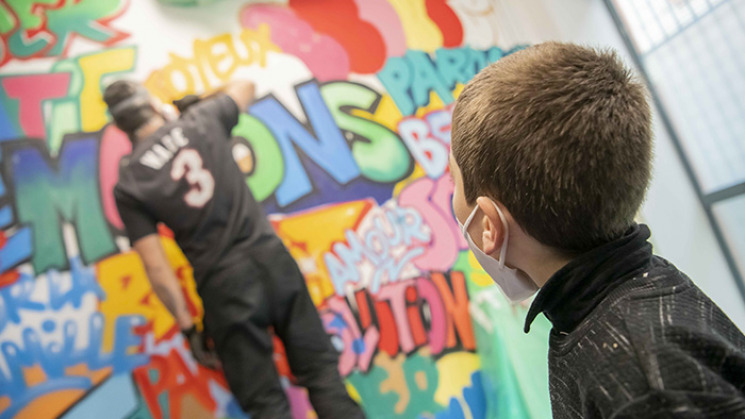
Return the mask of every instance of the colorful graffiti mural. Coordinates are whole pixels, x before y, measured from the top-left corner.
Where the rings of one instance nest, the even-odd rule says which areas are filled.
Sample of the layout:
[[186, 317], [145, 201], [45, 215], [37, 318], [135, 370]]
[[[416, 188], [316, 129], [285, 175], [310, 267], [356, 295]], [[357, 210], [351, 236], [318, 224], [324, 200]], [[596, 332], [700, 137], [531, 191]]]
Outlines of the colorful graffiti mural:
[[81, 37], [106, 46], [115, 44], [128, 36], [126, 32], [117, 29], [109, 24], [127, 9], [127, 0], [83, 0], [79, 1], [55, 0], [5, 0], [0, 5], [0, 66], [11, 59], [28, 59], [46, 57], [64, 56], [75, 37]]
[[[229, 18], [234, 29], [216, 27], [212, 36], [191, 37], [188, 30], [207, 9], [180, 9], [181, 17], [191, 16], [171, 49], [172, 38], [150, 40], [170, 52], [152, 59], [152, 45], [134, 42], [140, 30], [124, 23], [123, 16], [161, 9], [122, 1], [0, 1], [0, 65], [14, 61], [13, 72], [0, 71], [0, 418], [106, 417], [147, 418], [245, 417], [230, 394], [222, 374], [195, 363], [171, 316], [152, 291], [138, 257], [129, 248], [113, 198], [119, 159], [132, 149], [127, 137], [110, 124], [100, 89], [113, 76], [141, 77], [149, 91], [166, 103], [185, 94], [207, 91], [235, 77], [263, 73], [262, 96], [242, 114], [233, 134], [233, 154], [256, 198], [263, 203], [277, 232], [299, 264], [329, 336], [340, 354], [339, 369], [349, 389], [371, 418], [460, 418], [543, 417], [550, 413], [545, 383], [546, 323], [535, 324], [529, 337], [520, 332], [526, 307], [509, 305], [468, 252], [450, 208], [453, 185], [447, 173], [452, 106], [464, 84], [483, 67], [519, 49], [522, 45], [497, 45], [496, 30], [481, 17], [494, 12], [488, 2], [429, 0], [339, 0], [237, 5]], [[189, 264], [165, 227], [161, 239], [196, 320], [203, 314]], [[278, 340], [275, 357], [296, 419], [315, 418], [304, 391], [295, 385]], [[76, 37], [90, 48], [70, 57], [67, 52]], [[326, 18], [330, 9], [338, 18]]]

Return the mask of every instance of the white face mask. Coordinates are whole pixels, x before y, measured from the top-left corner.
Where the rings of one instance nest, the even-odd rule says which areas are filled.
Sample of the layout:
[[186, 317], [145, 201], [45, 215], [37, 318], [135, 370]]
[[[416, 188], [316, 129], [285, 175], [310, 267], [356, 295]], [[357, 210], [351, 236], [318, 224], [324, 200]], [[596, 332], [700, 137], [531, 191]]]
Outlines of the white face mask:
[[511, 302], [516, 303], [524, 300], [533, 295], [538, 289], [535, 283], [524, 273], [516, 269], [510, 268], [505, 265], [505, 260], [509, 236], [509, 230], [506, 220], [498, 206], [492, 201], [496, 209], [504, 228], [504, 240], [502, 244], [499, 259], [499, 261], [489, 256], [476, 246], [467, 230], [478, 209], [477, 205], [467, 219], [464, 225], [456, 218], [463, 234], [471, 250], [482, 267], [494, 281], [504, 294]]

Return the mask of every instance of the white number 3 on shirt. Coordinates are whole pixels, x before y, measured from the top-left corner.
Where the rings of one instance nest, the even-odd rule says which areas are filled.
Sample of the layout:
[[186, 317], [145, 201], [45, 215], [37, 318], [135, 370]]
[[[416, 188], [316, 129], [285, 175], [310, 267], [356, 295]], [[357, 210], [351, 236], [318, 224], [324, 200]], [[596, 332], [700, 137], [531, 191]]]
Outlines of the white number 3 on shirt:
[[190, 149], [184, 149], [174, 158], [171, 174], [172, 179], [176, 181], [185, 178], [191, 188], [184, 196], [184, 200], [187, 205], [196, 208], [201, 208], [213, 197], [215, 183], [213, 178], [209, 171], [204, 168], [202, 158], [196, 150]]

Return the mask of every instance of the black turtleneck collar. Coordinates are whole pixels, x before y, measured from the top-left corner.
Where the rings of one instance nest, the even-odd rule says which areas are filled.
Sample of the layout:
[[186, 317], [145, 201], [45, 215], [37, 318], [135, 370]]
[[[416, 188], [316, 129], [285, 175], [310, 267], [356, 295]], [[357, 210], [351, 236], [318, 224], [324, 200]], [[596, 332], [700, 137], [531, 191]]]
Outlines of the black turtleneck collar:
[[645, 225], [634, 224], [622, 237], [581, 255], [574, 259], [554, 274], [541, 289], [532, 304], [526, 318], [525, 333], [529, 332], [530, 326], [537, 315], [542, 312], [552, 323], [555, 331], [569, 333], [617, 286], [638, 274], [648, 266], [652, 257], [652, 245], [647, 241], [650, 236], [650, 229]]

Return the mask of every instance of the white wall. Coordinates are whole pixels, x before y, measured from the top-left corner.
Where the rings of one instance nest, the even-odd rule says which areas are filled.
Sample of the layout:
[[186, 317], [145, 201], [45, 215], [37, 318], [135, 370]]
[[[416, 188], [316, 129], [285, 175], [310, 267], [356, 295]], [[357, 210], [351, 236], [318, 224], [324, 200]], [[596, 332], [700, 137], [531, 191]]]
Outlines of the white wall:
[[[703, 209], [686, 174], [667, 131], [657, 117], [655, 122], [656, 152], [653, 179], [641, 216], [653, 232], [652, 240], [657, 254], [669, 260], [690, 276], [730, 317], [741, 329], [745, 329], [745, 303], [719, 247]], [[612, 47], [618, 50], [623, 58], [632, 66], [632, 60], [604, 3], [599, 0], [528, 0], [514, 1], [496, 0], [501, 7], [513, 9], [509, 16], [519, 19], [520, 25], [510, 22], [510, 27], [519, 27], [523, 37], [528, 37], [531, 42], [546, 40], [570, 41], [597, 46]]]

